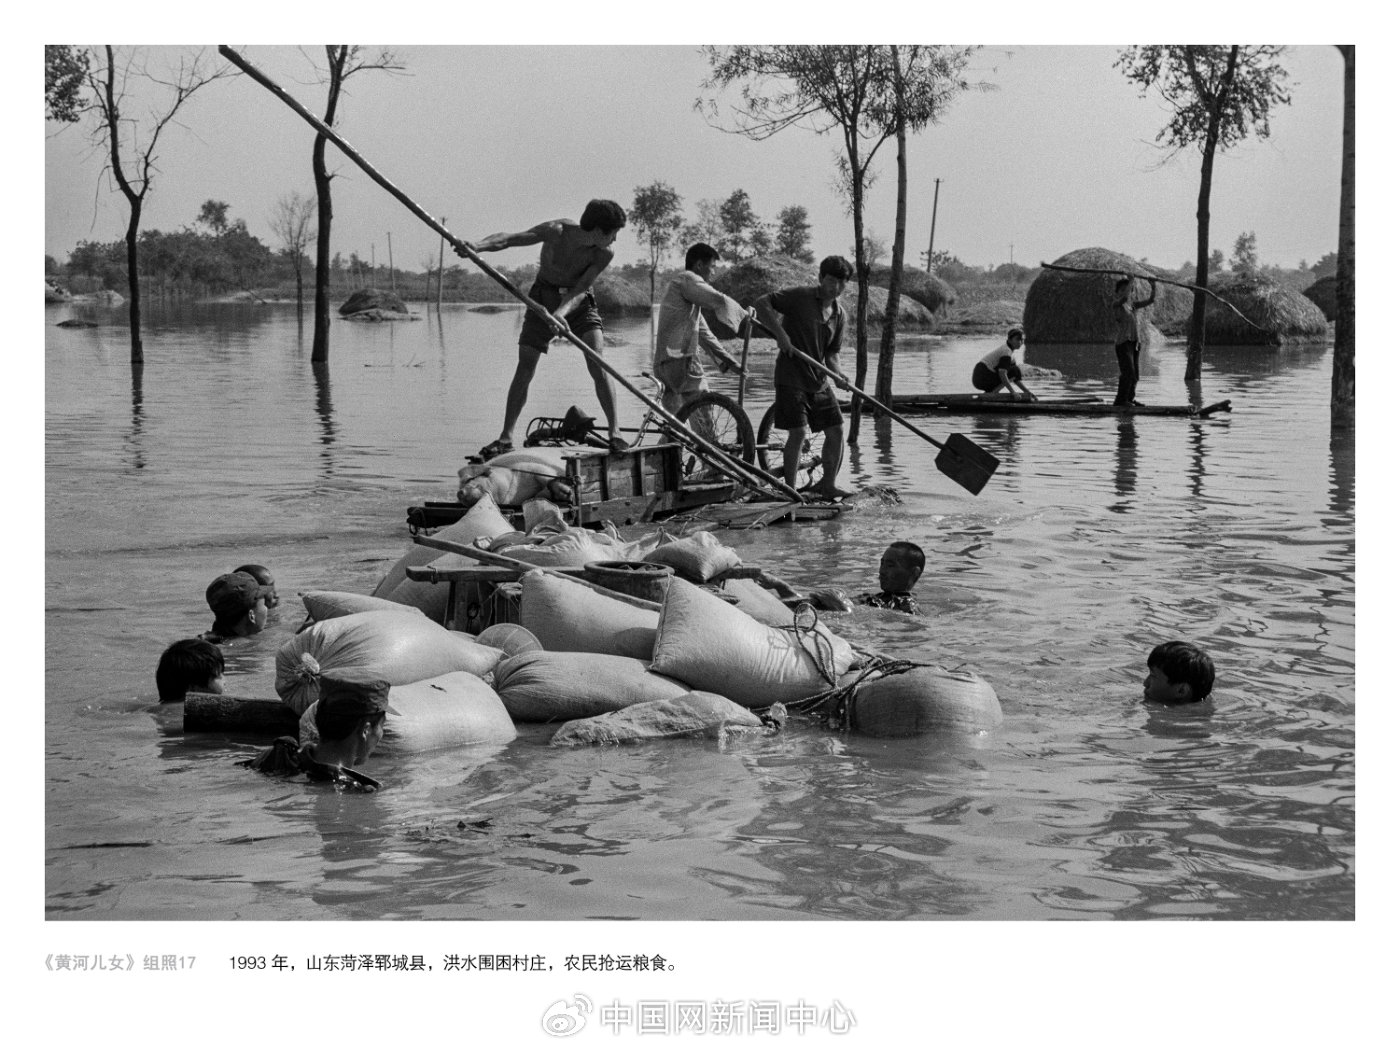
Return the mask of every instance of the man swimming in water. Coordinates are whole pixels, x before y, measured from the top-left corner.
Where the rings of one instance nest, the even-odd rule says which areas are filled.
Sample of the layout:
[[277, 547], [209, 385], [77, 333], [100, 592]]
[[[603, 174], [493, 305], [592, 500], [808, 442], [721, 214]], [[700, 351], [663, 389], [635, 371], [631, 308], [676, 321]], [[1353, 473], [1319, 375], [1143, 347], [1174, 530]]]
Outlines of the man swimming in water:
[[[473, 244], [478, 252], [494, 252], [509, 248], [540, 244], [539, 270], [527, 295], [551, 312], [549, 323], [527, 309], [519, 338], [519, 358], [507, 394], [503, 426], [499, 437], [481, 449], [479, 455], [485, 460], [514, 450], [513, 433], [525, 405], [540, 356], [546, 353], [552, 340], [571, 331], [601, 356], [603, 349], [603, 324], [591, 290], [595, 281], [615, 256], [610, 247], [627, 220], [624, 210], [614, 200], [591, 199], [577, 223], [567, 219], [550, 220], [520, 232], [492, 234]], [[618, 437], [614, 387], [608, 372], [590, 355], [586, 363], [607, 422], [609, 439], [614, 448], [627, 448], [627, 443]]]

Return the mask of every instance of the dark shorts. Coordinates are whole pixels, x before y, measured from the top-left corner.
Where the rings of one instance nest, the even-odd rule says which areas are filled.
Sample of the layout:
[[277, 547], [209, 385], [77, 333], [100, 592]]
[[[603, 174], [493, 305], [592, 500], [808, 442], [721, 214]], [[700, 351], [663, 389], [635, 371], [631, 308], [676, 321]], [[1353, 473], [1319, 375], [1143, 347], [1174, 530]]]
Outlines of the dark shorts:
[[[997, 372], [979, 361], [975, 366], [972, 378], [972, 383], [978, 390], [986, 392], [994, 390], [1001, 383]], [[1014, 366], [1006, 371], [1010, 378], [1018, 381], [1022, 379], [1022, 373], [1019, 367]]]
[[[527, 346], [545, 353], [555, 335], [550, 326], [533, 311], [527, 309], [518, 342], [523, 346]], [[565, 317], [573, 333], [580, 336], [590, 331], [603, 329], [603, 322], [597, 308], [594, 296], [590, 290], [579, 305]], [[564, 291], [557, 286], [544, 284], [537, 281], [531, 286], [528, 296], [552, 312], [563, 301]]]
[[843, 414], [833, 389], [829, 386], [813, 392], [790, 386], [777, 386], [775, 392], [775, 424], [786, 431], [805, 426], [810, 431], [823, 431], [843, 424]]

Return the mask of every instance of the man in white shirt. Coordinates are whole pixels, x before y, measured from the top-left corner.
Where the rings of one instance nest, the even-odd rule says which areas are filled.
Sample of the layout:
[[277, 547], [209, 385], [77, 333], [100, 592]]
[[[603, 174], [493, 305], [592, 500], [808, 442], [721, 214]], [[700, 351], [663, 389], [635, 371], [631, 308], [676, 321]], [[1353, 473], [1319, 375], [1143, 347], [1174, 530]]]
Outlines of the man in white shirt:
[[985, 395], [994, 395], [1003, 390], [1013, 399], [1017, 398], [1017, 389], [1030, 401], [1039, 400], [1023, 385], [1021, 365], [1024, 341], [1024, 333], [1022, 327], [1014, 326], [1008, 332], [1006, 342], [1003, 346], [981, 358], [973, 368], [972, 384]]
[[663, 386], [662, 406], [675, 414], [687, 400], [708, 389], [705, 370], [696, 351], [703, 350], [725, 371], [731, 368], [742, 372], [740, 364], [724, 348], [708, 327], [701, 310], [710, 308], [730, 328], [739, 330], [747, 312], [734, 300], [712, 287], [708, 282], [720, 254], [708, 244], [696, 243], [686, 251], [685, 270], [669, 283], [661, 299], [652, 371]]

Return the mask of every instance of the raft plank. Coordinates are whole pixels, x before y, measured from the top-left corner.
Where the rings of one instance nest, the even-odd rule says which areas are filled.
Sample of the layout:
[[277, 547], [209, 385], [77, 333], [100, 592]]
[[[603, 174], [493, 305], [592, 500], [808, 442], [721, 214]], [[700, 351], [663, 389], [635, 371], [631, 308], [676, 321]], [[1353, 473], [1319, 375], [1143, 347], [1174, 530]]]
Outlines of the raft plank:
[[1228, 399], [1205, 406], [1177, 405], [1118, 406], [1109, 403], [1060, 400], [1027, 402], [993, 399], [982, 399], [969, 395], [953, 401], [942, 395], [904, 395], [893, 397], [893, 408], [907, 413], [1114, 416], [1149, 416], [1205, 418], [1217, 412], [1231, 411], [1231, 404]]

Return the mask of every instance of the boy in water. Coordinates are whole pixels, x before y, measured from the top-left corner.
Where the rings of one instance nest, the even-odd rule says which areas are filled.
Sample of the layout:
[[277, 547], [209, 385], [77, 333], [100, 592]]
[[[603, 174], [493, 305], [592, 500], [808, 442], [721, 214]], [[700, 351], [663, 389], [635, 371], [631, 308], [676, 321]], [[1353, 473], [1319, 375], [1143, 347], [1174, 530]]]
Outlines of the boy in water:
[[266, 624], [268, 612], [267, 601], [268, 589], [247, 573], [235, 572], [218, 576], [206, 589], [206, 599], [215, 616], [211, 630], [199, 637], [205, 641], [218, 644], [231, 638], [249, 636], [262, 631]]
[[1215, 675], [1212, 659], [1199, 647], [1185, 641], [1173, 641], [1156, 645], [1147, 658], [1148, 674], [1143, 682], [1143, 701], [1172, 706], [1185, 705], [1205, 700], [1212, 692]]
[[923, 572], [925, 565], [925, 555], [919, 546], [910, 542], [898, 541], [890, 545], [882, 555], [879, 567], [880, 592], [862, 594], [855, 599], [858, 604], [897, 611], [909, 614], [920, 615], [922, 611], [912, 595], [912, 590]]
[[280, 601], [278, 597], [274, 578], [268, 569], [264, 566], [256, 564], [246, 564], [235, 568], [234, 573], [246, 573], [266, 589], [265, 599], [268, 610], [276, 608]]
[[215, 694], [223, 694], [224, 656], [218, 647], [203, 639], [191, 638], [177, 641], [169, 646], [161, 655], [156, 672], [156, 679], [160, 703], [183, 702], [188, 691]]
[[[546, 353], [552, 340], [571, 331], [601, 356], [603, 349], [603, 325], [591, 290], [593, 283], [614, 258], [611, 246], [627, 220], [624, 210], [614, 201], [601, 199], [590, 200], [577, 224], [569, 219], [550, 220], [520, 232], [491, 234], [473, 245], [480, 252], [493, 252], [513, 247], [541, 244], [537, 277], [527, 295], [552, 313], [548, 323], [527, 309], [519, 338], [519, 359], [507, 395], [503, 426], [499, 437], [481, 449], [479, 455], [486, 460], [513, 450], [513, 433], [525, 405], [540, 356]], [[591, 355], [586, 362], [608, 425], [609, 441], [615, 449], [626, 449], [627, 443], [618, 437], [614, 387], [610, 376]]]
[[1003, 390], [1014, 400], [1017, 388], [1030, 402], [1039, 400], [1023, 385], [1021, 366], [1024, 342], [1024, 330], [1018, 325], [1008, 330], [1006, 341], [1003, 346], [981, 358], [973, 368], [972, 383], [977, 389], [987, 395], [994, 395]]
[[1115, 335], [1115, 352], [1120, 370], [1120, 378], [1114, 405], [1119, 406], [1142, 405], [1134, 399], [1139, 375], [1139, 355], [1140, 351], [1138, 311], [1151, 305], [1155, 300], [1157, 289], [1156, 280], [1149, 278], [1150, 294], [1146, 300], [1134, 301], [1131, 297], [1133, 282], [1132, 277], [1124, 276], [1115, 283], [1112, 306]]

